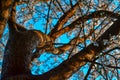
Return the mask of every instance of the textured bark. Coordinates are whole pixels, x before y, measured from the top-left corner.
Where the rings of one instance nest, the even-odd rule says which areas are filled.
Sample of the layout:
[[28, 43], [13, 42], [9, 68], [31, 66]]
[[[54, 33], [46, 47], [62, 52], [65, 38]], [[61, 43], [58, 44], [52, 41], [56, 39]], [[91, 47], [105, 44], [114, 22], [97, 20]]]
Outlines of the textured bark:
[[5, 78], [17, 75], [24, 74], [31, 74], [30, 71], [29, 64], [30, 66], [32, 54], [33, 49], [35, 49], [38, 43], [39, 39], [35, 32], [31, 31], [27, 31], [20, 33], [16, 31], [17, 32], [13, 32], [15, 33], [11, 35], [7, 43], [4, 54], [4, 58], [2, 68], [2, 79], [4, 80]]

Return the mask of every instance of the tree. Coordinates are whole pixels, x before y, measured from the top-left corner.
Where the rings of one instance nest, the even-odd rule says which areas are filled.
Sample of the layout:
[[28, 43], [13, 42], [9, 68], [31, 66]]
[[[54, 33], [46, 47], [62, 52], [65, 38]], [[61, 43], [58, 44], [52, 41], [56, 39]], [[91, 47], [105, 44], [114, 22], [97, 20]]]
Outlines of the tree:
[[[8, 23], [9, 33], [9, 38], [7, 44], [5, 48], [3, 60], [2, 69], [1, 79], [4, 80], [10, 80], [10, 79], [14, 80], [18, 79], [23, 80], [63, 80], [67, 79], [76, 72], [82, 67], [86, 64], [89, 66], [88, 72], [83, 76], [85, 80], [89, 77], [88, 76], [92, 75], [92, 78], [99, 76], [103, 76], [101, 77], [105, 79], [110, 79], [114, 77], [116, 77], [118, 80], [120, 75], [119, 70], [120, 69], [119, 64], [120, 61], [118, 51], [119, 53], [119, 33], [120, 29], [119, 24], [120, 20], [119, 13], [119, 6], [120, 5], [114, 4], [114, 0], [108, 1], [103, 1], [105, 3], [101, 3], [102, 1], [84, 0], [78, 0], [80, 1], [74, 0], [75, 1], [70, 0], [66, 1], [56, 0], [51, 0], [47, 2], [46, 1], [41, 2], [43, 0], [34, 0], [36, 1], [30, 0], [1, 0], [0, 5], [0, 32], [1, 38], [5, 27], [6, 23]], [[31, 74], [30, 67], [31, 62], [35, 60], [37, 58], [45, 52], [52, 53], [52, 54], [57, 55], [63, 54], [68, 54], [68, 58], [56, 67], [52, 69], [47, 72], [40, 75], [35, 75]], [[35, 21], [36, 21], [37, 16], [39, 19], [42, 15], [43, 18], [45, 16], [46, 21], [44, 26], [45, 30], [45, 33], [41, 32], [42, 31], [31, 29], [33, 30], [29, 30], [22, 25], [16, 22], [21, 20], [22, 19], [24, 23], [31, 18]], [[61, 35], [65, 34], [66, 32], [68, 36], [72, 34], [73, 34], [72, 39], [71, 38], [67, 44], [63, 43], [57, 43], [56, 41]], [[21, 15], [20, 12], [16, 12], [17, 8], [22, 3], [23, 7], [27, 5], [28, 8], [24, 8], [20, 10], [20, 11], [25, 14], [22, 14], [22, 18], [19, 19], [20, 15]], [[38, 3], [38, 1], [40, 6], [35, 7], [39, 7], [35, 10], [37, 11], [38, 15], [34, 15], [31, 10], [35, 11], [34, 5]], [[45, 11], [47, 5], [47, 8], [48, 12], [44, 11], [45, 12], [43, 13], [39, 11], [41, 6]], [[24, 9], [29, 9], [28, 11], [30, 15], [29, 15], [23, 16], [26, 14], [27, 10]], [[113, 71], [112, 76], [109, 73], [110, 70]], [[54, 19], [56, 19], [55, 21], [57, 21], [55, 25]], [[89, 40], [90, 44], [87, 44]], [[96, 73], [95, 77], [94, 76], [95, 72]], [[119, 4], [119, 0], [118, 3]]]

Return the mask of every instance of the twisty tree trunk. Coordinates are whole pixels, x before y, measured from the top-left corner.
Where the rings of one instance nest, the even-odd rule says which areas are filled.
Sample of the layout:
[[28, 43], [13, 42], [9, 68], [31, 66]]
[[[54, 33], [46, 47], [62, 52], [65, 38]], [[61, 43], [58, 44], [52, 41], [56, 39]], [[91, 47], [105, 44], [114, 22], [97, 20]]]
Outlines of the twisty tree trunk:
[[[86, 64], [86, 59], [92, 61], [95, 56], [104, 49], [108, 46], [103, 44], [103, 39], [105, 39], [109, 40], [110, 37], [109, 34], [113, 35], [117, 35], [119, 33], [120, 29], [119, 25], [120, 19], [119, 19], [97, 40], [97, 42], [99, 46], [96, 46], [92, 44], [85, 49], [75, 55], [69, 59], [65, 61], [57, 67], [42, 75], [34, 76], [31, 74], [29, 66], [30, 65], [33, 51], [41, 42], [40, 38], [36, 33], [36, 31], [32, 30], [26, 31], [28, 30], [24, 30], [22, 31], [19, 29], [15, 29], [15, 26], [9, 29], [10, 31], [9, 39], [6, 46], [4, 54], [2, 69], [2, 80], [24, 80], [22, 79], [27, 80], [64, 80], [68, 78], [81, 67]], [[2, 11], [1, 9], [2, 14], [0, 13], [0, 36], [3, 31], [5, 24], [9, 16], [10, 10], [11, 5], [13, 0], [2, 0], [0, 3], [1, 7]], [[3, 5], [5, 3], [7, 3], [8, 4]], [[9, 5], [8, 2], [9, 2], [10, 2]], [[4, 10], [3, 8], [4, 6]], [[9, 14], [6, 14], [7, 13]]]

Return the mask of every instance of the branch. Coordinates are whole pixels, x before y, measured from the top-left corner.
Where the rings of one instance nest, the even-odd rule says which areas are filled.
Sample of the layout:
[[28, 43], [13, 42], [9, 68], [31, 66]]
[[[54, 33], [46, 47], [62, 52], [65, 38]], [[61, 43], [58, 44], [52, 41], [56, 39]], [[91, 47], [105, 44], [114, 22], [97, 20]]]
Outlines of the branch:
[[94, 64], [92, 62], [88, 70], [86, 76], [85, 74], [84, 80], [88, 80], [87, 79], [91, 71]]
[[72, 30], [77, 26], [75, 25], [78, 25], [85, 22], [86, 21], [93, 18], [97, 18], [108, 17], [108, 16], [114, 18], [118, 18], [119, 15], [120, 17], [120, 14], [115, 13], [110, 11], [100, 10], [101, 11], [97, 11], [92, 13], [88, 15], [83, 15], [85, 16], [80, 17], [74, 21], [69, 25], [61, 29], [52, 35], [50, 36], [56, 39], [57, 38], [61, 35]]
[[63, 10], [62, 6], [58, 0], [56, 0], [56, 1], [63, 13], [65, 13], [64, 8]]
[[48, 26], [50, 14], [51, 6], [52, 0], [50, 0], [50, 4], [48, 4], [48, 8], [47, 17], [46, 22], [47, 20], [46, 24], [45, 29], [45, 34], [47, 34]]
[[65, 13], [64, 15], [60, 17], [59, 21], [57, 23], [54, 27], [49, 34], [51, 36], [56, 32], [62, 28], [64, 24], [68, 21], [68, 19], [74, 15], [76, 11], [76, 8], [80, 7], [79, 6], [79, 4], [77, 2], [71, 9], [66, 12]]
[[114, 66], [103, 64], [93, 61], [85, 60], [87, 62], [91, 62], [91, 63], [99, 65], [104, 66], [111, 68], [120, 69], [120, 67]]

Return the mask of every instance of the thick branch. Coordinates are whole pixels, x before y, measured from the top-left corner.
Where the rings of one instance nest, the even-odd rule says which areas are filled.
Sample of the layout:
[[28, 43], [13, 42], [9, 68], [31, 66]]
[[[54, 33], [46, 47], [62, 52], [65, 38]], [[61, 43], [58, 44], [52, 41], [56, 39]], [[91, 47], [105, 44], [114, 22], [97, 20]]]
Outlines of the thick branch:
[[95, 18], [109, 17], [116, 18], [120, 15], [119, 14], [109, 11], [99, 10], [101, 11], [97, 11], [92, 13], [91, 14], [80, 17], [74, 21], [69, 25], [64, 28], [61, 29], [52, 35], [51, 36], [56, 39], [58, 37], [63, 34], [72, 30], [77, 26], [75, 25], [78, 25], [90, 19]]
[[56, 25], [54, 27], [49, 34], [51, 36], [52, 35], [63, 27], [63, 25], [67, 22], [69, 18], [73, 16], [75, 14], [76, 10], [79, 6], [79, 4], [77, 3], [71, 8], [62, 16], [60, 18]]

